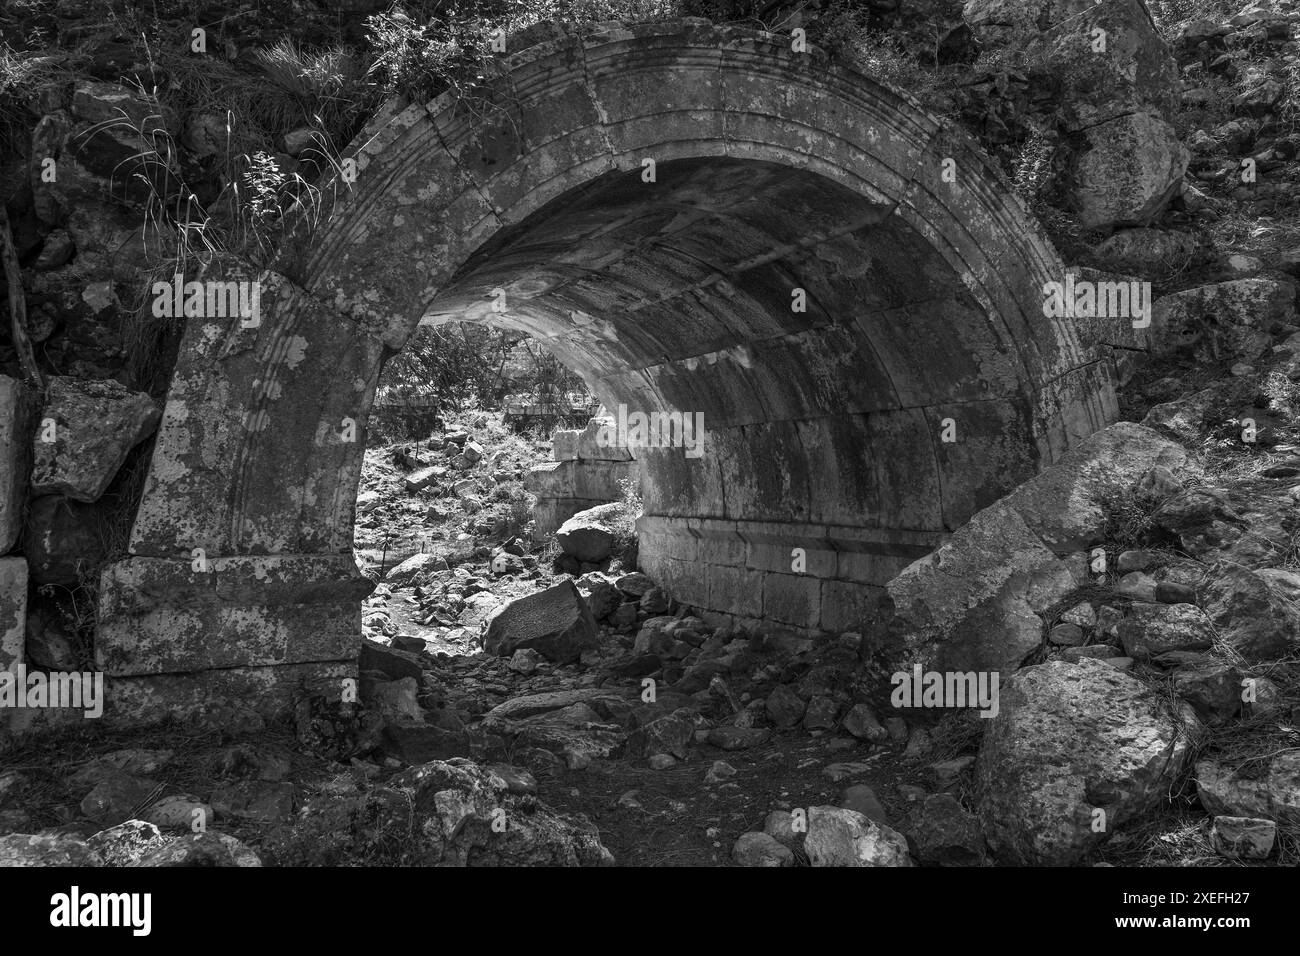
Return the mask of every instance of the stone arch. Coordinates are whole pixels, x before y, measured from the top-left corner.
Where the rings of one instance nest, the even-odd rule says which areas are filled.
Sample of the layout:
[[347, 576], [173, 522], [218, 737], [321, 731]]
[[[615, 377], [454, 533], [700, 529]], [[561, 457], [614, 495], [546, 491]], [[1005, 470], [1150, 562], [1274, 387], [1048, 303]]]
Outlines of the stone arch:
[[[851, 627], [886, 580], [991, 501], [1115, 416], [1107, 368], [1068, 321], [1043, 317], [1043, 283], [1065, 277], [1053, 247], [975, 146], [896, 91], [770, 34], [689, 20], [649, 25], [540, 25], [511, 37], [489, 111], [473, 111], [449, 96], [385, 109], [349, 149], [357, 181], [331, 183], [329, 209], [309, 210], [262, 283], [260, 326], [245, 329], [228, 320], [189, 320], [131, 543], [132, 557], [104, 572], [96, 653], [129, 710], [166, 686], [172, 710], [229, 691], [335, 681], [354, 670], [360, 598], [368, 589], [349, 555], [363, 443], [361, 432], [381, 366], [422, 320], [504, 321], [542, 336], [588, 378], [608, 404], [643, 410], [703, 412], [712, 450], [696, 460], [673, 448], [647, 453], [646, 517], [641, 528], [644, 564], [685, 601], [714, 611], [825, 630]], [[790, 573], [792, 548], [806, 549], [807, 573]], [[506, 291], [506, 316], [491, 312], [492, 290]], [[807, 312], [792, 311], [792, 289], [806, 291]], [[957, 427], [957, 443], [939, 437], [946, 418]], [[643, 179], [644, 160], [655, 161], [655, 183]]]

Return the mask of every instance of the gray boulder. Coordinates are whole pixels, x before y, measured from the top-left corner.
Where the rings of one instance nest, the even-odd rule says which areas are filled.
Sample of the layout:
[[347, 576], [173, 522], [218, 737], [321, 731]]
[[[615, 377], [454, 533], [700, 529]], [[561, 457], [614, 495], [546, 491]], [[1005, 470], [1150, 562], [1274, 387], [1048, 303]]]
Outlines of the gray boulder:
[[489, 618], [484, 647], [486, 653], [509, 657], [519, 648], [532, 648], [555, 663], [570, 663], [577, 660], [585, 649], [597, 644], [597, 629], [595, 621], [586, 603], [571, 581], [566, 580], [547, 589], [510, 602], [502, 607]]
[[1196, 717], [1184, 703], [1176, 714], [1167, 710], [1161, 696], [1140, 681], [1103, 662], [1085, 659], [1075, 663], [1055, 661], [1021, 670], [1002, 686], [999, 717], [988, 722], [977, 763], [978, 812], [987, 842], [1001, 862], [1023, 865], [1070, 865], [1080, 862], [1088, 851], [1108, 839], [1116, 827], [1156, 807], [1189, 760]]

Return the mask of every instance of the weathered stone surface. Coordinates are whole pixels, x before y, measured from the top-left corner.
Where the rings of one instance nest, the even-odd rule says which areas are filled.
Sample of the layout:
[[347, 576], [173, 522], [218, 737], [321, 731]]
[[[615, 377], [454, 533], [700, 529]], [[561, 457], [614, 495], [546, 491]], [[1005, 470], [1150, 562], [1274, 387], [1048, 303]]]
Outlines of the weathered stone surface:
[[[465, 759], [432, 762], [406, 770], [382, 786], [347, 800], [334, 798], [311, 801], [300, 812], [293, 844], [316, 864], [335, 865], [362, 855], [373, 860], [378, 853], [387, 865], [440, 866], [542, 866], [609, 865], [614, 857], [601, 845], [598, 830], [582, 815], [560, 815], [532, 796], [512, 794], [508, 780]], [[503, 833], [498, 826], [503, 817], [506, 825]]]
[[252, 780], [226, 783], [215, 789], [211, 796], [212, 807], [221, 817], [265, 823], [282, 822], [290, 818], [293, 810], [294, 786], [288, 782], [275, 782]]
[[1102, 539], [1108, 505], [1117, 495], [1128, 494], [1152, 467], [1179, 467], [1187, 459], [1185, 450], [1145, 427], [1121, 422], [1093, 435], [1061, 460], [973, 518], [935, 553], [912, 564], [886, 586], [910, 653], [941, 670], [1012, 670], [1042, 642], [1042, 621], [1038, 615], [1073, 590], [1076, 581], [1067, 564], [1058, 557], [1087, 549]]
[[26, 636], [28, 581], [27, 562], [23, 557], [11, 558], [0, 558], [0, 671], [10, 670], [23, 661]]
[[749, 749], [764, 743], [770, 738], [770, 732], [761, 728], [746, 728], [731, 726], [714, 727], [709, 730], [706, 739], [709, 744], [723, 750], [730, 751]]
[[1252, 860], [1264, 860], [1271, 854], [1276, 839], [1277, 823], [1271, 820], [1222, 815], [1215, 817], [1211, 833], [1212, 841], [1217, 852], [1229, 858]]
[[23, 540], [32, 580], [38, 585], [55, 584], [70, 588], [78, 587], [82, 579], [107, 556], [105, 541], [108, 522], [102, 506], [78, 502], [59, 495], [51, 495], [34, 499], [29, 508]]
[[360, 600], [373, 589], [373, 584], [359, 574], [350, 555], [312, 557], [281, 555], [277, 556], [207, 558], [201, 571], [192, 562], [136, 557], [108, 566], [101, 575], [95, 648], [97, 667], [114, 676], [189, 672], [222, 667], [354, 660], [359, 648]]
[[[40, 426], [35, 437], [31, 486], [33, 495], [62, 494], [77, 501], [94, 502], [103, 494], [133, 447], [153, 432], [162, 415], [147, 394], [132, 392], [116, 381], [93, 381], [57, 376], [49, 380]], [[51, 421], [53, 425], [53, 441], [46, 441]]]
[[1242, 673], [1234, 666], [1216, 662], [1202, 662], [1181, 665], [1173, 671], [1172, 678], [1175, 691], [1192, 706], [1201, 720], [1209, 726], [1219, 726], [1228, 722], [1242, 711]]
[[[1084, 660], [1077, 663], [1051, 662], [1022, 670], [1002, 684], [999, 717], [988, 722], [977, 763], [978, 812], [988, 844], [1001, 861], [1025, 865], [1065, 865], [1076, 863], [1119, 826], [1156, 806], [1181, 771], [1191, 752], [1187, 726], [1196, 723], [1190, 707], [1177, 719], [1164, 712], [1161, 697], [1141, 682], [1099, 661]], [[1106, 812], [1106, 831], [1094, 831], [1094, 809]]]
[[0, 554], [5, 554], [14, 546], [22, 527], [30, 467], [30, 432], [33, 401], [29, 391], [17, 380], [0, 375]]
[[162, 110], [136, 89], [116, 83], [83, 79], [76, 82], [71, 99], [71, 112], [78, 119], [91, 123], [106, 123], [127, 122], [145, 132], [157, 129], [176, 130], [176, 117], [169, 111]]
[[616, 527], [622, 508], [618, 503], [610, 503], [580, 512], [564, 522], [555, 535], [556, 541], [564, 553], [572, 555], [580, 561], [595, 563], [609, 557], [614, 544]]
[[605, 502], [617, 501], [622, 495], [620, 481], [634, 478], [637, 473], [637, 463], [631, 462], [571, 460], [544, 463], [533, 467], [525, 480], [525, 487], [540, 498], [567, 499], [583, 499]]
[[429, 553], [420, 553], [407, 558], [391, 569], [385, 576], [385, 581], [395, 586], [405, 586], [414, 583], [421, 575], [448, 568], [446, 560]]
[[58, 616], [48, 605], [42, 606], [28, 607], [26, 630], [25, 655], [30, 666], [49, 671], [68, 671], [79, 670], [82, 662], [80, 650]]
[[406, 491], [412, 493], [420, 491], [433, 485], [448, 473], [447, 466], [430, 466], [413, 472], [404, 479], [403, 486]]
[[190, 794], [177, 794], [163, 797], [146, 809], [142, 815], [144, 820], [162, 829], [173, 830], [192, 830], [197, 822], [205, 826], [214, 819], [214, 812], [211, 805]]
[[911, 565], [887, 586], [896, 612], [906, 631], [910, 652], [940, 670], [1014, 670], [1042, 641], [1042, 622], [1038, 615], [1076, 587], [1069, 570], [1027, 527], [1018, 514], [1000, 503], [982, 512], [933, 555]]
[[1165, 501], [1152, 517], [1156, 526], [1175, 535], [1186, 552], [1204, 563], [1231, 562], [1253, 569], [1284, 564], [1293, 537], [1300, 532], [1300, 486], [1274, 492], [1237, 486], [1232, 488], [1200, 486], [1189, 489]]
[[1127, 654], [1135, 659], [1144, 660], [1173, 651], [1201, 651], [1212, 647], [1214, 633], [1210, 619], [1197, 606], [1186, 604], [1167, 605], [1147, 603], [1135, 603], [1130, 607], [1127, 617], [1119, 624], [1118, 633]]
[[484, 718], [485, 725], [491, 726], [500, 721], [514, 721], [570, 707], [576, 704], [585, 704], [610, 715], [611, 709], [620, 710], [626, 705], [626, 695], [608, 688], [579, 688], [577, 689], [556, 691], [513, 697], [492, 709]]
[[1232, 357], [1245, 361], [1255, 361], [1270, 348], [1273, 335], [1285, 326], [1296, 324], [1295, 285], [1265, 278], [1250, 278], [1200, 286], [1162, 297], [1153, 304], [1150, 341], [1153, 354], [1166, 355], [1187, 349], [1200, 361], [1217, 361]]
[[486, 653], [507, 656], [524, 647], [535, 649], [549, 660], [560, 663], [576, 661], [584, 649], [596, 645], [596, 624], [587, 605], [571, 581], [565, 581], [547, 589], [506, 604], [489, 619], [484, 645]]
[[128, 865], [143, 867], [260, 867], [262, 862], [252, 849], [234, 837], [212, 830], [180, 837]]
[[[1096, 4], [1079, 0], [967, 0], [961, 13], [983, 47], [1004, 50], [1009, 57], [1025, 56], [1044, 61], [1044, 66], [1061, 84], [1061, 106], [1071, 127], [1087, 126], [1144, 107], [1168, 110], [1176, 106], [1179, 89], [1178, 67], [1141, 0]], [[1094, 29], [1106, 33], [1107, 43], [1105, 51], [1093, 50]]]
[[829, 806], [813, 806], [808, 809], [808, 830], [805, 837], [804, 848], [812, 865], [819, 867], [906, 867], [913, 866], [905, 837], [889, 827], [883, 826], [852, 810]]
[[736, 865], [744, 867], [787, 867], [795, 865], [792, 851], [767, 833], [755, 831], [744, 833], [739, 837], [732, 850], [732, 857]]
[[1222, 639], [1236, 650], [1248, 661], [1272, 660], [1286, 655], [1300, 643], [1300, 607], [1268, 579], [1241, 565], [1221, 561], [1213, 567], [1204, 590], [1203, 603], [1207, 614]]
[[858, 703], [853, 706], [844, 717], [843, 725], [846, 732], [859, 739], [875, 743], [883, 742], [887, 736], [887, 731], [877, 717], [874, 711], [868, 704]]
[[814, 696], [809, 702], [802, 723], [804, 730], [826, 730], [834, 727], [839, 708], [837, 703], [830, 697], [822, 696]]
[[433, 760], [441, 760], [472, 756], [473, 748], [468, 733], [427, 724], [407, 723], [385, 725], [383, 732], [384, 749], [387, 754], [405, 764], [418, 766]]
[[1119, 117], [1086, 129], [1087, 148], [1075, 169], [1075, 184], [1069, 196], [1081, 222], [1087, 228], [1118, 224], [1147, 225], [1161, 212], [1179, 188], [1191, 155], [1181, 144], [1174, 126], [1158, 115], [1141, 112]]
[[89, 848], [98, 855], [104, 866], [131, 866], [145, 856], [166, 846], [169, 841], [153, 823], [137, 819], [131, 819], [94, 834], [86, 841]]
[[1065, 556], [1098, 544], [1109, 507], [1115, 496], [1134, 494], [1143, 478], [1154, 468], [1166, 468], [1176, 472], [1185, 466], [1188, 456], [1185, 449], [1150, 429], [1130, 422], [1119, 422], [1093, 434], [1060, 461], [1015, 489], [1005, 500], [1054, 553]]
[[[1142, 0], [1119, 0], [1102, 4], [1071, 0], [966, 0], [962, 15], [982, 47], [1046, 73], [1059, 93], [1053, 100], [1057, 118], [1070, 132], [1084, 134], [1085, 144], [1076, 164], [1072, 200], [1087, 225], [1146, 224], [1154, 218], [1178, 189], [1189, 155], [1166, 120], [1178, 106], [1180, 87], [1178, 68]], [[1094, 45], [1098, 36], [1104, 38], [1104, 50]]]
[[1193, 259], [1198, 247], [1197, 238], [1189, 233], [1146, 228], [1118, 230], [1095, 248], [1095, 255], [1106, 265], [1143, 274], [1164, 271], [1173, 271], [1188, 264]]
[[40, 833], [36, 834], [16, 834], [0, 837], [0, 867], [17, 867], [38, 866], [42, 867], [101, 866], [99, 858], [87, 845], [83, 839], [71, 834]]
[[872, 788], [864, 784], [856, 784], [846, 788], [842, 796], [840, 805], [846, 809], [852, 810], [861, 814], [880, 825], [887, 826], [891, 823], [887, 812]]
[[133, 809], [145, 801], [158, 786], [157, 781], [134, 776], [120, 771], [102, 779], [81, 801], [80, 808], [83, 815], [104, 826], [112, 826], [128, 819]]
[[1219, 759], [1205, 759], [1197, 762], [1195, 769], [1198, 799], [1210, 814], [1260, 818], [1291, 825], [1300, 824], [1300, 753], [1292, 751], [1278, 754], [1264, 765], [1250, 767], [1248, 772], [1239, 773], [1236, 768]]
[[573, 458], [590, 461], [628, 462], [632, 459], [631, 451], [624, 445], [599, 441], [603, 428], [615, 426], [615, 419], [607, 416], [598, 416], [592, 418], [581, 430], [557, 431], [553, 437], [554, 446], [553, 456], [558, 462]]
[[986, 861], [986, 852], [978, 818], [964, 809], [952, 794], [934, 794], [925, 799], [917, 824], [910, 834], [916, 842], [918, 859], [923, 865], [952, 866], [979, 866]]
[[673, 715], [667, 715], [653, 720], [641, 726], [629, 737], [628, 748], [632, 752], [648, 758], [661, 754], [669, 754], [679, 759], [686, 759], [690, 742], [694, 737], [695, 726], [689, 721]]

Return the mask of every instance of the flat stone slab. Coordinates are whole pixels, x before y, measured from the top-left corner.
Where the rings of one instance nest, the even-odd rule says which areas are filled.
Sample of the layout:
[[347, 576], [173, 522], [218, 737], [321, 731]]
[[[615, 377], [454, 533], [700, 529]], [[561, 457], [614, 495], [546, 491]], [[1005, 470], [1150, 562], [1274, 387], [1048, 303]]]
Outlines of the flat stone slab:
[[360, 651], [361, 601], [374, 585], [359, 574], [350, 555], [213, 557], [207, 560], [208, 571], [196, 571], [191, 561], [137, 557], [108, 566], [101, 576], [96, 641], [96, 666], [113, 676], [178, 673], [228, 667], [354, 660]]
[[318, 695], [328, 700], [341, 700], [344, 691], [358, 680], [356, 661], [335, 661], [259, 667], [236, 667], [190, 673], [104, 678], [104, 710], [99, 718], [86, 718], [80, 709], [18, 709], [0, 712], [0, 753], [13, 746], [49, 733], [84, 727], [89, 719], [102, 728], [135, 728], [151, 726], [170, 719], [198, 726], [238, 726], [245, 720], [256, 718], [276, 720], [290, 717], [295, 701], [307, 695]]

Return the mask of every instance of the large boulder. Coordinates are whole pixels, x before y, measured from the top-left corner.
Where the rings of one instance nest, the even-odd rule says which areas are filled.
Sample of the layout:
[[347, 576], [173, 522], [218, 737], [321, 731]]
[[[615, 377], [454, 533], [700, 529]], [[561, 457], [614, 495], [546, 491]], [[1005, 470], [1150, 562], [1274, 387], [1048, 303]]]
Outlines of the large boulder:
[[1150, 223], [1179, 190], [1190, 154], [1182, 147], [1169, 121], [1178, 105], [1181, 86], [1178, 68], [1142, 0], [967, 0], [962, 14], [982, 48], [996, 50], [1028, 70], [1030, 81], [1052, 86], [1053, 120], [1060, 122], [1068, 133], [1078, 134], [1083, 145], [1075, 160], [1069, 198], [1086, 227]]
[[1068, 567], [1026, 526], [1024, 521], [1010, 506], [1000, 503], [978, 513], [939, 550], [907, 567], [887, 585], [898, 625], [903, 631], [907, 655], [940, 670], [1014, 670], [1042, 641], [1043, 622], [1039, 615], [1075, 588], [1076, 582]]
[[1180, 143], [1174, 127], [1162, 117], [1148, 113], [1135, 113], [1113, 119], [1085, 131], [1086, 149], [1079, 155], [1074, 171], [1074, 181], [1068, 197], [1084, 228], [1095, 228], [1120, 224], [1148, 225], [1161, 213], [1180, 188], [1191, 153]]
[[590, 508], [574, 515], [563, 523], [557, 532], [555, 538], [562, 551], [581, 562], [596, 563], [603, 561], [611, 555], [617, 535], [617, 524], [623, 509], [620, 503], [609, 503]]
[[427, 552], [423, 552], [407, 558], [388, 571], [385, 577], [385, 582], [394, 586], [401, 587], [414, 583], [418, 583], [417, 579], [424, 575], [449, 568], [446, 559]]
[[1213, 567], [1204, 586], [1202, 602], [1209, 618], [1222, 638], [1249, 662], [1274, 660], [1286, 656], [1300, 644], [1300, 607], [1288, 595], [1284, 586], [1241, 565], [1223, 562]]
[[[1110, 0], [1104, 4], [1091, 0], [966, 0], [962, 16], [983, 48], [997, 49], [1047, 72], [1060, 88], [1056, 98], [1068, 128], [1077, 130], [1147, 107], [1165, 115], [1177, 107], [1180, 82], [1177, 64], [1141, 0]], [[1096, 48], [1103, 38], [1104, 49]]]
[[161, 412], [147, 394], [130, 391], [116, 381], [89, 381], [60, 376], [50, 379], [46, 400], [34, 443], [34, 460], [31, 483], [33, 495], [62, 494], [77, 501], [94, 502], [103, 494], [133, 447], [153, 432], [161, 419]]
[[814, 806], [809, 808], [804, 848], [812, 865], [816, 867], [908, 867], [913, 865], [905, 837], [891, 828], [877, 823], [857, 811], [833, 806]]
[[1292, 826], [1300, 826], [1300, 751], [1281, 752], [1261, 765], [1258, 761], [1240, 769], [1236, 762], [1230, 763], [1217, 759], [1204, 759], [1197, 762], [1195, 769], [1198, 798], [1208, 813], [1268, 819]]
[[953, 794], [941, 793], [927, 797], [920, 811], [917, 823], [911, 833], [920, 861], [925, 865], [948, 866], [977, 866], [985, 864], [987, 856], [978, 818], [965, 810]]
[[1296, 287], [1290, 283], [1264, 278], [1248, 278], [1204, 285], [1163, 296], [1153, 304], [1149, 346], [1154, 354], [1165, 355], [1186, 349], [1199, 361], [1236, 360], [1250, 362], [1259, 359], [1271, 346], [1273, 336], [1298, 322], [1295, 304]]
[[570, 663], [577, 660], [584, 649], [595, 646], [597, 639], [596, 623], [586, 603], [571, 581], [566, 580], [547, 589], [512, 601], [502, 607], [489, 618], [484, 647], [486, 653], [509, 657], [519, 648], [533, 648], [549, 660], [559, 663]]
[[1194, 487], [1172, 497], [1163, 503], [1153, 516], [1153, 524], [1178, 538], [1183, 550], [1203, 563], [1229, 562], [1253, 569], [1278, 566], [1286, 562], [1293, 542], [1300, 533], [1300, 484], [1286, 489], [1251, 487]]
[[1078, 862], [1092, 849], [1109, 838], [1115, 828], [1157, 806], [1188, 762], [1197, 721], [1189, 705], [1181, 704], [1177, 712], [1168, 711], [1161, 694], [1105, 662], [1083, 659], [1076, 663], [1054, 661], [1021, 670], [1002, 686], [999, 717], [988, 722], [977, 763], [978, 811], [988, 843], [1000, 861], [1022, 865], [1070, 865]]
[[908, 566], [887, 585], [906, 656], [940, 670], [1014, 670], [1043, 640], [1040, 614], [1067, 595], [1078, 583], [1064, 559], [1101, 542], [1110, 508], [1117, 499], [1134, 493], [1141, 480], [1155, 468], [1180, 469], [1186, 461], [1185, 449], [1148, 428], [1125, 421], [1099, 431], [1002, 500], [980, 511], [941, 548]]

